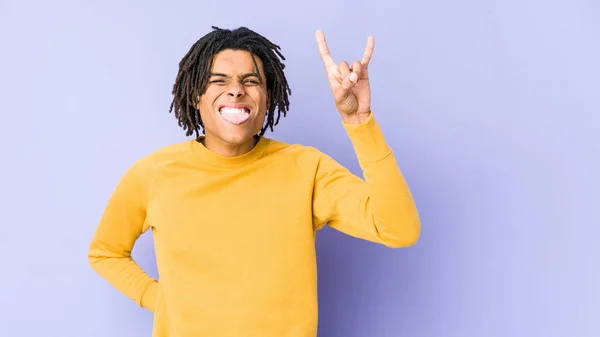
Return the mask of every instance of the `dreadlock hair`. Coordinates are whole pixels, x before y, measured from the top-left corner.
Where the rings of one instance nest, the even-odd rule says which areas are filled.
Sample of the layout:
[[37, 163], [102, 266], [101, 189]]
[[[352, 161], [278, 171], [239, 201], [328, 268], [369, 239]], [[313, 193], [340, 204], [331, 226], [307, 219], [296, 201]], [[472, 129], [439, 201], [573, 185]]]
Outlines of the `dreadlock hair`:
[[[251, 54], [255, 66], [258, 71], [255, 55], [262, 60], [266, 81], [266, 91], [270, 93], [265, 123], [259, 133], [263, 136], [268, 127], [273, 132], [273, 126], [278, 124], [281, 114], [285, 117], [289, 107], [288, 95], [292, 94], [283, 71], [286, 66], [278, 59], [285, 60], [284, 56], [280, 53], [280, 47], [259, 34], [245, 27], [241, 27], [233, 30], [223, 29], [212, 26], [213, 31], [205, 35], [197, 41], [179, 63], [179, 70], [172, 91], [174, 97], [168, 112], [173, 112], [178, 121], [179, 126], [186, 130], [186, 137], [195, 133], [199, 138], [199, 128], [204, 134], [204, 126], [197, 106], [200, 96], [205, 92], [212, 68], [215, 55], [224, 49], [243, 50], [247, 51]], [[278, 112], [275, 120], [275, 113], [276, 108]]]

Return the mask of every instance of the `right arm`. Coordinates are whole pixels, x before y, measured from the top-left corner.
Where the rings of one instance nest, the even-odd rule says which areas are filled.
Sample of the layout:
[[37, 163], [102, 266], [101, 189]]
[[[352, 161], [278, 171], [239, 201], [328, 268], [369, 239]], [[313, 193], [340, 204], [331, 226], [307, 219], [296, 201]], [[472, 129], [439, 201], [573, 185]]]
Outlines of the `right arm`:
[[135, 243], [140, 236], [150, 228], [145, 221], [148, 190], [148, 186], [151, 179], [151, 171], [139, 162], [128, 169], [117, 185], [110, 198], [98, 225], [91, 242], [88, 253], [89, 262], [94, 270], [118, 290], [132, 300], [138, 305], [153, 312], [156, 300], [158, 284], [157, 280], [151, 277], [132, 259], [131, 254]]

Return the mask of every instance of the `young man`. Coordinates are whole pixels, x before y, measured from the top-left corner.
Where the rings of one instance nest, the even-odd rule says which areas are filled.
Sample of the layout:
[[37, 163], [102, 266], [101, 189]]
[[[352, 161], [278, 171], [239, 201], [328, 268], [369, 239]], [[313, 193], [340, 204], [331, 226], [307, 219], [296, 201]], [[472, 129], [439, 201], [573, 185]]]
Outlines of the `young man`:
[[[92, 241], [89, 253], [90, 263], [99, 274], [136, 303], [154, 313], [153, 337], [316, 337], [318, 315], [315, 233], [326, 224], [346, 234], [392, 247], [405, 247], [416, 243], [420, 233], [419, 217], [406, 183], [371, 111], [368, 67], [375, 41], [369, 37], [362, 61], [336, 65], [331, 57], [322, 31], [316, 33], [318, 46], [341, 121], [352, 143], [364, 174], [364, 181], [315, 148], [283, 143], [263, 136], [287, 111], [289, 89], [279, 57], [284, 60], [277, 45], [249, 29], [224, 30], [214, 27], [213, 31], [194, 44], [182, 60], [173, 90], [174, 98], [171, 108], [188, 136], [195, 133], [196, 139], [165, 147], [135, 162], [124, 175], [110, 198]], [[159, 281], [147, 275], [130, 256], [138, 236], [150, 229], [154, 237]]]

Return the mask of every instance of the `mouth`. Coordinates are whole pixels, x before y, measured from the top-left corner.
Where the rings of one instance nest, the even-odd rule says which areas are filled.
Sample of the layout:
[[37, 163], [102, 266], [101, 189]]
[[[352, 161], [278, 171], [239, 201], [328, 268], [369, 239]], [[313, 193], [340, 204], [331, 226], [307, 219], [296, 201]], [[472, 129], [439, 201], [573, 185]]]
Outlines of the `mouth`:
[[223, 105], [219, 107], [218, 111], [220, 115], [225, 121], [234, 125], [238, 125], [242, 124], [247, 121], [250, 117], [251, 110], [249, 106], [236, 104], [234, 105]]

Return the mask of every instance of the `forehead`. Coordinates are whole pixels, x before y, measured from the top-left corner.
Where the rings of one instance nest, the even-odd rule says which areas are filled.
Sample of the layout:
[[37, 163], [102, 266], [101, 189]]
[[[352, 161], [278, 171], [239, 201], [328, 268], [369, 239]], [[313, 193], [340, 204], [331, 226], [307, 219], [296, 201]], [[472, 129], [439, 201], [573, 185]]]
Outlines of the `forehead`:
[[[256, 68], [252, 56], [248, 51], [242, 50], [236, 50], [226, 49], [216, 54], [213, 60], [212, 72], [229, 73], [244, 73], [255, 72]], [[263, 75], [263, 67], [261, 59], [254, 54], [254, 59], [258, 67], [259, 72]]]

